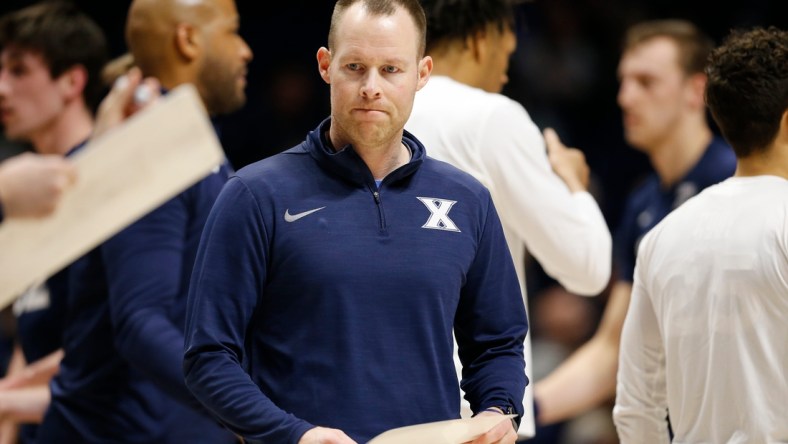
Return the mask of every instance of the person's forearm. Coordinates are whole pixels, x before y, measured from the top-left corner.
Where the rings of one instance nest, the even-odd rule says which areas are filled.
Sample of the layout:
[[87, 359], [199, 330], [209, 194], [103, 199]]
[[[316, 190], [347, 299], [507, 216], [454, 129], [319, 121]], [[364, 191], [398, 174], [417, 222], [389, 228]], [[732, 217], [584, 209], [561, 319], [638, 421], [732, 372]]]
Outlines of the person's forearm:
[[199, 410], [201, 406], [194, 398], [185, 385], [182, 367], [183, 335], [171, 321], [161, 312], [157, 310], [141, 310], [129, 317], [117, 327], [118, 332], [116, 340], [116, 346], [119, 352], [127, 361], [171, 396], [186, 405]]
[[612, 398], [615, 394], [616, 380], [615, 375], [618, 361], [617, 348], [613, 349], [604, 345], [601, 338], [595, 338], [576, 351], [571, 357], [544, 379], [535, 383], [534, 394], [538, 407], [538, 415], [537, 422], [541, 425], [547, 425], [567, 420], [577, 416]]
[[18, 431], [19, 427], [17, 423], [11, 420], [3, 419], [0, 423], [0, 444], [18, 444]]
[[38, 386], [7, 390], [0, 391], [0, 414], [5, 419], [20, 423], [40, 423], [49, 405], [51, 397], [48, 385], [38, 385]]
[[619, 281], [614, 284], [600, 324], [592, 339], [575, 352], [560, 366], [546, 378], [535, 385], [535, 395], [539, 410], [538, 423], [545, 425], [569, 419], [587, 411], [614, 396], [616, 388], [616, 375], [618, 364], [622, 326], [627, 312], [632, 288], [629, 282]]
[[[611, 270], [612, 240], [606, 221], [598, 205], [591, 194], [584, 192], [571, 193], [564, 182], [553, 172], [542, 148], [542, 138], [538, 130], [525, 113], [521, 119], [511, 119], [507, 113], [499, 112], [484, 135], [498, 144], [494, 154], [481, 159], [490, 174], [496, 191], [496, 203], [505, 226], [526, 243], [527, 250], [540, 264], [546, 273], [571, 292], [580, 295], [594, 296], [603, 291], [609, 282]], [[511, 134], [514, 130], [518, 134], [517, 138]], [[510, 140], [518, 140], [518, 144], [512, 144]]]
[[225, 352], [212, 348], [199, 347], [188, 347], [184, 357], [184, 374], [187, 385], [197, 399], [220, 420], [231, 431], [247, 440], [257, 442], [296, 443], [304, 433], [315, 426], [279, 408], [256, 386], [235, 359]]

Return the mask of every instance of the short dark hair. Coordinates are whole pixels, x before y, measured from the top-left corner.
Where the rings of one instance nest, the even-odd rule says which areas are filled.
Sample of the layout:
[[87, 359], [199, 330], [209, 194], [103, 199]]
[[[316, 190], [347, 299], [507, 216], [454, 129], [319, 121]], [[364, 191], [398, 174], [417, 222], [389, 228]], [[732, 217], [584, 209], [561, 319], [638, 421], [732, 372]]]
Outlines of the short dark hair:
[[70, 3], [62, 1], [47, 1], [30, 6], [8, 14], [0, 18], [0, 49], [12, 46], [19, 49], [32, 51], [40, 54], [49, 68], [51, 77], [56, 78], [75, 65], [81, 65], [86, 69], [88, 77], [83, 96], [87, 105], [94, 112], [105, 91], [100, 76], [102, 68], [107, 59], [107, 42], [102, 30], [93, 20]]
[[368, 13], [375, 15], [389, 16], [395, 14], [397, 6], [401, 7], [407, 11], [413, 20], [419, 34], [418, 56], [422, 57], [424, 53], [426, 44], [426, 32], [427, 25], [424, 11], [418, 0], [338, 0], [335, 5], [332, 16], [329, 31], [328, 40], [329, 50], [335, 46], [335, 27], [344, 11], [355, 3], [362, 2]]
[[781, 120], [788, 107], [788, 32], [772, 27], [766, 29], [758, 27], [748, 31], [734, 30], [725, 40], [723, 44], [712, 52], [706, 71], [708, 78], [705, 94], [706, 102], [715, 121], [739, 158], [746, 157], [758, 151], [765, 150], [774, 140], [779, 130]]
[[623, 43], [623, 51], [625, 52], [640, 44], [657, 37], [669, 38], [675, 42], [678, 50], [678, 63], [686, 75], [703, 73], [709, 53], [714, 47], [714, 41], [691, 22], [678, 19], [667, 19], [642, 22], [634, 25], [627, 30]]
[[515, 12], [512, 0], [420, 0], [427, 17], [427, 54], [443, 43], [456, 40], [463, 41], [467, 38], [485, 30], [490, 25], [497, 25], [502, 32], [505, 28], [513, 29], [515, 25]]

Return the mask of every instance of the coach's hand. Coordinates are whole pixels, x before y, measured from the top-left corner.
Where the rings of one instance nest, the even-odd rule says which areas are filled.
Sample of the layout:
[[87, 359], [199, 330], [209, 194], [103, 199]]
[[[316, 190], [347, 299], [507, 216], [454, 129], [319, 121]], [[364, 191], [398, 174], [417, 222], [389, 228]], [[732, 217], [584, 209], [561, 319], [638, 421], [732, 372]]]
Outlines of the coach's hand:
[[[514, 444], [517, 439], [517, 434], [510, 420], [507, 419], [500, 422], [486, 433], [471, 441], [464, 444]], [[475, 416], [483, 416], [502, 415], [502, 413], [491, 411], [484, 411]]]
[[340, 430], [321, 427], [315, 427], [315, 428], [308, 430], [299, 441], [299, 444], [357, 444], [357, 443]]

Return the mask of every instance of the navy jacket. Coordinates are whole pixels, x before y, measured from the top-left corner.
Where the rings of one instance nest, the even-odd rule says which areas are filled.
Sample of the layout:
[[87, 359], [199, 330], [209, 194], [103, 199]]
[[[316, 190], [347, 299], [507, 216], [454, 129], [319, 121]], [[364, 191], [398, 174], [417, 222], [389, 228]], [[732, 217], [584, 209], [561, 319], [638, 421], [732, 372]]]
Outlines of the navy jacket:
[[192, 277], [187, 310], [185, 362], [186, 381], [192, 392], [232, 430], [250, 442], [296, 443], [311, 426], [340, 428], [360, 443], [390, 428], [459, 417], [459, 391], [454, 368], [452, 332], [456, 334], [465, 368], [462, 384], [474, 409], [511, 404], [522, 414], [522, 397], [527, 382], [523, 366], [523, 341], [528, 328], [523, 301], [499, 220], [488, 191], [472, 177], [447, 164], [427, 157], [423, 145], [406, 132], [403, 140], [412, 151], [412, 161], [389, 174], [378, 189], [368, 168], [349, 145], [337, 153], [325, 141], [328, 119], [299, 146], [240, 170], [223, 189], [208, 219]]
[[734, 174], [736, 167], [736, 158], [730, 146], [721, 138], [715, 137], [706, 149], [702, 157], [680, 181], [668, 188], [663, 187], [658, 176], [654, 173], [650, 174], [643, 184], [630, 194], [627, 200], [622, 217], [615, 236], [615, 262], [618, 269], [619, 279], [629, 282], [633, 280], [636, 257], [639, 244], [643, 237], [667, 215], [687, 200], [709, 186], [719, 183]]

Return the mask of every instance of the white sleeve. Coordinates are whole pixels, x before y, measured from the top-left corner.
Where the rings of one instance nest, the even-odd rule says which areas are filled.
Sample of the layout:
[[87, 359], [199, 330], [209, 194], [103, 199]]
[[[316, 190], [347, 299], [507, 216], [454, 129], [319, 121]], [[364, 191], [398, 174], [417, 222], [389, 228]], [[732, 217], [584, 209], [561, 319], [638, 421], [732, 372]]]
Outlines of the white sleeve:
[[527, 249], [538, 261], [546, 272], [571, 292], [586, 295], [596, 295], [606, 287], [610, 276], [612, 256], [612, 242], [610, 233], [602, 213], [592, 196], [586, 192], [571, 193], [567, 186], [553, 171], [548, 160], [543, 136], [523, 107], [510, 99], [492, 112], [479, 137], [484, 142], [482, 159], [493, 183], [491, 192], [495, 193], [496, 207], [504, 224], [513, 229], [519, 238], [524, 239]]
[[667, 407], [665, 365], [665, 354], [656, 313], [649, 294], [647, 277], [649, 248], [647, 242], [648, 236], [641, 244], [636, 264], [632, 295], [622, 332], [617, 381], [616, 398], [613, 416], [621, 444], [640, 443], [668, 443]]

